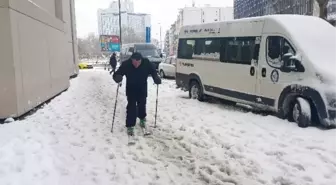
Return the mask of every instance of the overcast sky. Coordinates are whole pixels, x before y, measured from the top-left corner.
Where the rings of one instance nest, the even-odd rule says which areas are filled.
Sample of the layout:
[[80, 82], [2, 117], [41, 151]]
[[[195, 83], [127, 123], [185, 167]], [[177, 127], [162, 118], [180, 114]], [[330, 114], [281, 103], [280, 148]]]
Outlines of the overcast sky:
[[[135, 12], [140, 13], [146, 13], [151, 14], [152, 32], [152, 37], [159, 39], [159, 32], [160, 28], [159, 23], [161, 23], [162, 27], [162, 39], [163, 39], [165, 32], [176, 19], [177, 17], [178, 9], [187, 6], [191, 6], [193, 0], [133, 0]], [[85, 37], [88, 33], [93, 32], [97, 34], [98, 30], [97, 19], [97, 8], [107, 8], [112, 0], [75, 0], [76, 6], [76, 13], [77, 25], [78, 37]], [[233, 6], [233, 0], [195, 0], [196, 5], [200, 5], [209, 4], [212, 6], [223, 6], [221, 7]]]

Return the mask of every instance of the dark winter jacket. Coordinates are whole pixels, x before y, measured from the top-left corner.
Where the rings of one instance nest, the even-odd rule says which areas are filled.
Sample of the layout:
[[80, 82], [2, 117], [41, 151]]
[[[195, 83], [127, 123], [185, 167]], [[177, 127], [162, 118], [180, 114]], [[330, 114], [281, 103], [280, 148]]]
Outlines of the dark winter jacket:
[[154, 65], [146, 58], [142, 58], [142, 61], [139, 67], [137, 68], [134, 67], [131, 59], [124, 61], [118, 69], [113, 75], [113, 79], [118, 83], [122, 81], [122, 76], [126, 75], [126, 96], [148, 97], [147, 96], [147, 80], [149, 75], [151, 75], [153, 79], [155, 84], [161, 84], [161, 80], [157, 73], [157, 72]]
[[117, 61], [115, 56], [113, 54], [110, 58], [110, 65], [115, 68], [117, 64]]

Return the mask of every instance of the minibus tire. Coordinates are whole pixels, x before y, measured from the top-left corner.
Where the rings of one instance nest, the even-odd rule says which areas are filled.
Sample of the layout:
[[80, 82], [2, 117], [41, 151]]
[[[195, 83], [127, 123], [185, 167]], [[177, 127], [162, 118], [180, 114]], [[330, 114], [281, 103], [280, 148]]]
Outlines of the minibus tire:
[[[297, 123], [299, 127], [304, 128], [306, 128], [310, 126], [312, 120], [311, 119], [311, 106], [308, 100], [302, 98], [301, 102], [302, 101], [304, 101], [304, 102], [309, 104], [309, 110], [305, 110], [310, 113], [304, 113], [304, 111], [302, 109], [303, 105], [301, 103], [298, 98], [301, 98], [299, 97], [295, 99], [291, 105], [291, 107], [288, 118], [289, 118], [289, 121]], [[296, 118], [294, 118], [295, 111], [298, 115], [298, 117]]]
[[204, 95], [203, 90], [200, 85], [196, 80], [192, 80], [190, 83], [189, 88], [189, 98], [192, 98], [192, 92], [191, 92], [193, 87], [195, 86], [198, 90], [198, 95], [197, 99], [200, 101], [204, 101]]

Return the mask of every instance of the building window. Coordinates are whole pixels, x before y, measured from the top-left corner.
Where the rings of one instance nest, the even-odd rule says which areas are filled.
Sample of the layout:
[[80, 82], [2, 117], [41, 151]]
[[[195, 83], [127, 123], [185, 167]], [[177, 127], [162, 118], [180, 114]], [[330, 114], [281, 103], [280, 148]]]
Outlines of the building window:
[[62, 0], [55, 0], [55, 17], [63, 21], [63, 9]]

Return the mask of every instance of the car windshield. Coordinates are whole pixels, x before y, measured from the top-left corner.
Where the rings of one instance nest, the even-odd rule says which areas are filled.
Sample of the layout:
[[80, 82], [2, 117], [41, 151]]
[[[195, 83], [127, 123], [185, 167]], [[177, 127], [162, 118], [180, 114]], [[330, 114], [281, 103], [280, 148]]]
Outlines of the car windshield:
[[158, 50], [152, 49], [148, 49], [144, 50], [138, 50], [136, 51], [142, 54], [142, 56], [147, 57], [153, 57], [158, 58], [160, 57], [157, 51]]

